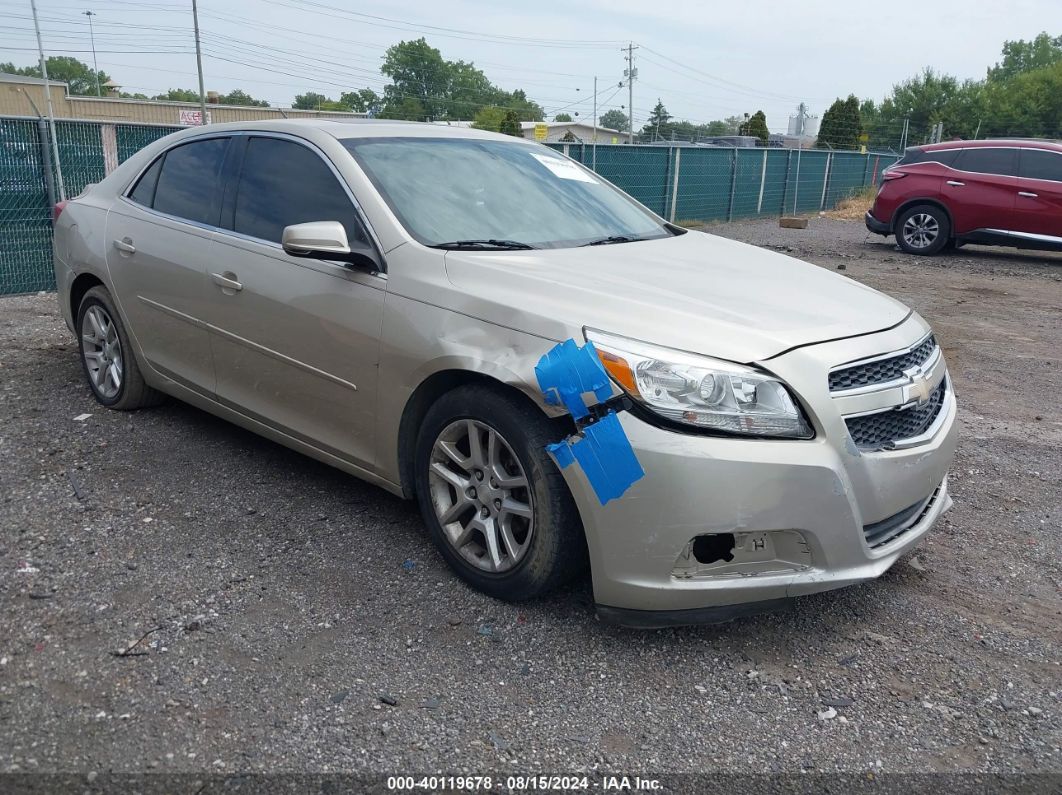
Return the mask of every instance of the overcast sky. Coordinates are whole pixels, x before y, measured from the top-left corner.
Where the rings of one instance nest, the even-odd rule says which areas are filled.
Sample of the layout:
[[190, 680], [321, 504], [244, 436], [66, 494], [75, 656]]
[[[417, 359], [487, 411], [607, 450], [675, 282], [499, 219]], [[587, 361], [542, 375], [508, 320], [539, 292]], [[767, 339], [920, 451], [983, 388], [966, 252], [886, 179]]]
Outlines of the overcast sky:
[[[836, 0], [787, 2], [724, 0], [441, 0], [199, 0], [200, 25], [204, 35], [206, 88], [224, 93], [237, 87], [277, 105], [289, 105], [295, 94], [313, 90], [336, 98], [343, 90], [368, 86], [379, 91], [385, 82], [377, 70], [388, 45], [422, 35], [447, 58], [474, 61], [498, 86], [523, 89], [546, 109], [549, 119], [560, 110], [591, 118], [593, 76], [598, 76], [599, 111], [627, 104], [627, 91], [617, 87], [626, 65], [620, 47], [632, 39], [636, 45], [635, 124], [640, 126], [659, 97], [674, 116], [700, 122], [764, 109], [771, 131], [783, 131], [797, 103], [803, 99], [817, 115], [837, 96], [856, 95], [880, 100], [894, 83], [928, 66], [964, 78], [982, 78], [1006, 39], [1031, 38], [1043, 30], [1062, 35], [1062, 0], [928, 0], [907, 4], [875, 4]], [[130, 91], [154, 94], [172, 87], [196, 87], [190, 0], [37, 0], [46, 52], [91, 60], [86, 11], [92, 9], [99, 66]], [[26, 64], [36, 59], [29, 0], [0, 0], [0, 60]]]

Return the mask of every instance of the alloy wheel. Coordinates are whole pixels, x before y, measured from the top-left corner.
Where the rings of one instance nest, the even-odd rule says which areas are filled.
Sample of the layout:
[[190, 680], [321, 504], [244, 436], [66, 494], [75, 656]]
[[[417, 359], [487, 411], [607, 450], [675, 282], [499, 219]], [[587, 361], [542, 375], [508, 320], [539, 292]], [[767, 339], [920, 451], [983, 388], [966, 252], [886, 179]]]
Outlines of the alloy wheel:
[[104, 307], [98, 304], [92, 306], [86, 311], [82, 320], [82, 351], [87, 373], [94, 388], [104, 399], [112, 399], [119, 393], [122, 384], [123, 370], [123, 362], [121, 345], [114, 322]]
[[447, 541], [467, 562], [486, 572], [501, 573], [511, 570], [523, 559], [530, 547], [534, 525], [534, 506], [527, 476], [509, 444], [497, 430], [477, 420], [463, 419], [451, 423], [439, 434], [432, 448], [428, 477], [432, 504]]
[[916, 213], [908, 218], [903, 225], [902, 232], [904, 240], [912, 249], [925, 249], [932, 245], [940, 233], [938, 220], [928, 213]]

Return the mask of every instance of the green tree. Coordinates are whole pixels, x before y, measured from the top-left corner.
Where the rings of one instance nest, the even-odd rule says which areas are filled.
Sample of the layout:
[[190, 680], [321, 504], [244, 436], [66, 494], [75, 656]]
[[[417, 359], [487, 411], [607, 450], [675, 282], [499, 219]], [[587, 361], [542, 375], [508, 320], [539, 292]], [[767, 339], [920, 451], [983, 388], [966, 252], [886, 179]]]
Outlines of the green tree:
[[672, 126], [670, 122], [673, 117], [668, 112], [658, 97], [658, 101], [639, 134], [640, 136], [649, 138], [650, 141], [665, 140], [670, 138], [672, 131]]
[[600, 116], [599, 123], [602, 127], [622, 132], [626, 132], [629, 128], [629, 120], [627, 115], [620, 109], [610, 109]]
[[500, 132], [502, 124], [506, 116], [506, 110], [495, 106], [487, 106], [480, 109], [475, 115], [472, 126], [477, 129], [485, 130], [495, 132]]
[[415, 100], [423, 111], [420, 120], [472, 120], [483, 107], [493, 106], [513, 110], [522, 121], [540, 121], [544, 115], [544, 110], [521, 90], [507, 91], [493, 84], [472, 62], [448, 61], [422, 38], [412, 41], [404, 41], [388, 49], [381, 72], [392, 81], [383, 90], [383, 106], [379, 115], [389, 118], [406, 118], [414, 105], [407, 100]]
[[522, 137], [522, 131], [521, 120], [517, 112], [513, 110], [507, 110], [499, 128], [499, 132], [516, 137]]
[[554, 122], [565, 122], [569, 123], [573, 121], [573, 119], [571, 115], [567, 113], [559, 113], [554, 116]]
[[160, 101], [191, 102], [200, 102], [200, 94], [196, 91], [189, 89], [174, 89], [170, 88], [167, 92], [153, 96], [152, 99]]
[[1032, 40], [1005, 41], [1002, 50], [1002, 60], [988, 70], [988, 79], [992, 81], [1006, 81], [1022, 73], [1045, 68], [1062, 60], [1062, 36], [1051, 37], [1048, 33], [1042, 32]]
[[352, 111], [368, 113], [371, 117], [379, 114], [383, 107], [383, 98], [378, 95], [372, 89], [364, 88], [356, 91], [346, 92], [341, 94], [339, 102]]
[[765, 114], [762, 110], [757, 110], [748, 120], [740, 125], [738, 134], [745, 136], [753, 136], [759, 138], [759, 145], [763, 146], [767, 146], [769, 139], [769, 131], [767, 126]]
[[268, 101], [255, 99], [245, 92], [239, 89], [235, 89], [219, 97], [219, 104], [226, 105], [233, 105], [257, 107], [269, 107]]
[[818, 134], [818, 145], [826, 148], [854, 150], [858, 148], [863, 128], [859, 100], [852, 94], [845, 100], [837, 99], [823, 115]]
[[[90, 66], [70, 56], [51, 56], [46, 59], [46, 64], [49, 80], [67, 82], [71, 95], [97, 95], [96, 80], [97, 76], [101, 87], [111, 79], [104, 71], [94, 72]], [[24, 67], [16, 67], [11, 62], [0, 64], [0, 72], [30, 77], [40, 78], [42, 74], [39, 65], [32, 65]]]

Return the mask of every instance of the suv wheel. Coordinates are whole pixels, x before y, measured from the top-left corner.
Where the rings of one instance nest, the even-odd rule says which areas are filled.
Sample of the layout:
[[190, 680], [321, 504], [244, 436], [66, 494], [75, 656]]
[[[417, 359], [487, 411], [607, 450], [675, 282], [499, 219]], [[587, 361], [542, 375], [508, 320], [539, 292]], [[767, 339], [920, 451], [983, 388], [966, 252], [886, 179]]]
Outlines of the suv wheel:
[[556, 429], [538, 410], [517, 397], [484, 386], [472, 385], [458, 388], [439, 399], [427, 413], [418, 435], [415, 463], [415, 488], [420, 509], [434, 543], [455, 572], [473, 587], [501, 600], [516, 601], [539, 597], [561, 585], [585, 568], [587, 555], [578, 513], [565, 481], [544, 447], [558, 437]]
[[158, 403], [162, 396], [157, 391], [146, 385], [131, 350], [127, 334], [108, 292], [104, 287], [98, 286], [89, 290], [83, 298], [77, 313], [77, 323], [79, 346], [85, 376], [97, 401], [107, 407], [119, 410], [131, 410]]
[[908, 253], [919, 255], [932, 255], [938, 253], [949, 243], [951, 236], [950, 224], [946, 215], [940, 208], [932, 205], [918, 205], [905, 211], [897, 221], [895, 235], [898, 245]]

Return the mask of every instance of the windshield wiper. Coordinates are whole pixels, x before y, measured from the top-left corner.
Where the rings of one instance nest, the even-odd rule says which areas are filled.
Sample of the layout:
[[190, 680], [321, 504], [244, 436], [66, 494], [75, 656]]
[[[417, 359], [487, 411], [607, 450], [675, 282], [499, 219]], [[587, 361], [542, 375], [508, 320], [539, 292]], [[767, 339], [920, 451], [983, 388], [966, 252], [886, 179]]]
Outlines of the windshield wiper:
[[498, 249], [507, 250], [515, 250], [534, 249], [538, 247], [520, 241], [500, 239], [472, 239], [454, 241], [436, 244], [430, 247], [441, 249], [456, 250]]
[[591, 241], [581, 245], [586, 246], [591, 246], [615, 244], [641, 241], [646, 239], [645, 238], [622, 235], [613, 235]]

